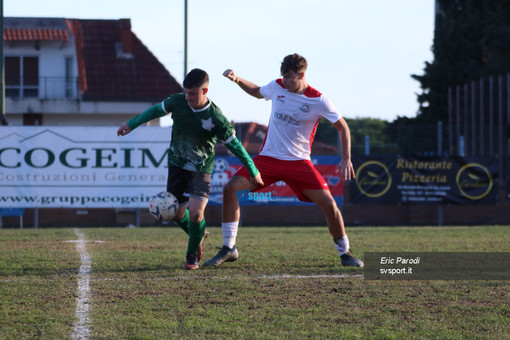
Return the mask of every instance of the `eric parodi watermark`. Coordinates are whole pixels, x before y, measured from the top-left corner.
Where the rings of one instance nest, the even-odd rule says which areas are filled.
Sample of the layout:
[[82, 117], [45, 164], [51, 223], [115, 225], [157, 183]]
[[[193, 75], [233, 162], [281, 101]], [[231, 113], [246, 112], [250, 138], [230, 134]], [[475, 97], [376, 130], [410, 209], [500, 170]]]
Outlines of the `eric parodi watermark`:
[[365, 267], [364, 268], [364, 278], [371, 280], [510, 280], [510, 252], [366, 252], [364, 256]]

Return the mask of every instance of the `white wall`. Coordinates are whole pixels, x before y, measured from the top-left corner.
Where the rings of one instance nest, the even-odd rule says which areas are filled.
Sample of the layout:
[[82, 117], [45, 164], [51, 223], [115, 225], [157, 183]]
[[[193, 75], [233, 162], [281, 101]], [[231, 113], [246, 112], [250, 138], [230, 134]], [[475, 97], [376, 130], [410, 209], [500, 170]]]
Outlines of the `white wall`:
[[4, 53], [5, 57], [18, 56], [35, 57], [39, 57], [39, 71], [40, 77], [65, 77], [65, 57], [73, 57], [74, 61], [73, 73], [76, 78], [77, 72], [76, 52], [75, 48], [74, 37], [73, 37], [66, 42], [48, 41], [42, 41], [38, 43], [40, 49], [36, 49], [36, 42], [32, 41], [26, 42], [8, 42], [4, 43]]

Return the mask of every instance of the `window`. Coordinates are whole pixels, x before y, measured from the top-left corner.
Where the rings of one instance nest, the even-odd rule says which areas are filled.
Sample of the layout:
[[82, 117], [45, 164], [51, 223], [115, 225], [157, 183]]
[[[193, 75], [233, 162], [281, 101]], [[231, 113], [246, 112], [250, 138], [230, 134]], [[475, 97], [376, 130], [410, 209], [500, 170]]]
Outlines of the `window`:
[[23, 69], [23, 97], [37, 97], [38, 95], [39, 75], [39, 71], [38, 66], [39, 66], [37, 57], [25, 57], [22, 59]]
[[5, 95], [8, 97], [20, 97], [20, 87], [21, 83], [20, 74], [20, 58], [16, 57], [5, 57]]
[[8, 97], [38, 97], [39, 81], [39, 64], [38, 57], [5, 57], [5, 95]]

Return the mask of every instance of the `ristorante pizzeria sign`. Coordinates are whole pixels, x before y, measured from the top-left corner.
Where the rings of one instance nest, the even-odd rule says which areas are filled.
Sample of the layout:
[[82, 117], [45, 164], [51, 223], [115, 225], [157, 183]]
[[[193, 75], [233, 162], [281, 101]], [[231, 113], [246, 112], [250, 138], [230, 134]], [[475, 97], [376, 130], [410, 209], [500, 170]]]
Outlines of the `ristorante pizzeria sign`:
[[445, 204], [449, 203], [460, 204], [494, 204], [496, 200], [497, 160], [493, 158], [475, 157], [435, 157], [421, 158], [396, 156], [398, 157], [358, 157], [354, 159], [354, 163], [356, 171], [356, 181], [350, 185], [351, 190], [350, 201], [354, 203], [426, 203]]

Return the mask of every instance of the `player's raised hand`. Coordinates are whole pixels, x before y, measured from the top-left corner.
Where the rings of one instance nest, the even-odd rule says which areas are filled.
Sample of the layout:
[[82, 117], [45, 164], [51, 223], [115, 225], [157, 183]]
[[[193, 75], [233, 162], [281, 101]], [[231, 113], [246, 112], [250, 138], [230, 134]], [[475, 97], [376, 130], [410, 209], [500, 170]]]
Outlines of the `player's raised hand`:
[[117, 132], [118, 137], [119, 136], [122, 136], [126, 135], [132, 131], [127, 124], [128, 123], [122, 123]]
[[224, 76], [230, 79], [231, 81], [235, 81], [237, 78], [237, 76], [232, 69], [228, 69], [223, 72], [223, 76]]

